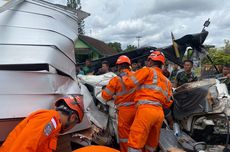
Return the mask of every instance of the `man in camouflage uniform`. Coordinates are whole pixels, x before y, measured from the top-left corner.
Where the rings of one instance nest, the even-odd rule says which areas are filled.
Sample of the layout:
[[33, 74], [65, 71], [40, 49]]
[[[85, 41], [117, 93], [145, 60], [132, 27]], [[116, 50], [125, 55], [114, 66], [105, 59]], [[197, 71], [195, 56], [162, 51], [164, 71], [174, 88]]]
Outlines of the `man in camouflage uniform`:
[[[227, 87], [229, 93], [230, 95], [230, 64], [227, 64], [223, 66], [223, 69], [221, 74], [216, 75], [216, 77], [218, 80], [219, 78], [221, 82], [225, 83]], [[228, 77], [225, 79], [220, 79], [223, 78], [224, 77]]]
[[178, 87], [186, 83], [188, 83], [193, 82], [198, 80], [197, 75], [196, 77], [193, 71], [192, 73], [193, 63], [191, 60], [185, 60], [184, 63], [184, 70], [180, 72], [178, 72], [176, 76], [175, 87]]
[[179, 65], [175, 64], [173, 65], [173, 69], [169, 78], [169, 80], [172, 82], [170, 83], [175, 83], [177, 72], [179, 71], [178, 66]]

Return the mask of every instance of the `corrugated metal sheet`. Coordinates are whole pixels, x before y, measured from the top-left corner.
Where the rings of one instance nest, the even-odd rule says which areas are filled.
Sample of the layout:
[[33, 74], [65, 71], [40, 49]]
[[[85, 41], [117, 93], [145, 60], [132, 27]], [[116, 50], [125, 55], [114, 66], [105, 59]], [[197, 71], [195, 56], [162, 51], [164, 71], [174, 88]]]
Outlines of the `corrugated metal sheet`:
[[[32, 112], [39, 109], [50, 109], [52, 106], [54, 101], [61, 96], [67, 94], [87, 94], [87, 90], [82, 90], [79, 83], [76, 79], [74, 45], [74, 43], [77, 38], [77, 21], [78, 19], [75, 12], [70, 11], [46, 2], [34, 0], [14, 0], [10, 1], [0, 0], [0, 7], [4, 5], [0, 10], [0, 33], [0, 106], [0, 132], [5, 131], [4, 136], [1, 136], [0, 140], [3, 140], [10, 131], [5, 124], [10, 125], [8, 128], [13, 128], [15, 124], [11, 121], [16, 118], [21, 118], [25, 117]], [[89, 120], [85, 118], [81, 124], [73, 130], [85, 129], [90, 126]], [[89, 96], [84, 95], [85, 108], [89, 105], [92, 100]], [[40, 69], [36, 67], [40, 65]]]
[[[72, 78], [76, 78], [75, 66], [73, 66], [75, 62], [74, 43], [77, 38], [77, 21], [78, 19], [75, 12], [70, 11], [49, 3], [41, 1], [27, 0], [13, 7], [12, 6], [7, 10], [1, 13], [0, 14], [0, 47], [5, 49], [0, 49], [0, 53], [5, 54], [0, 56], [0, 61], [4, 60], [1, 64], [7, 64], [11, 65], [18, 64], [18, 61], [10, 59], [12, 55], [16, 57], [13, 58], [20, 58], [20, 64], [28, 63], [28, 57], [32, 61], [39, 63], [44, 63], [44, 61], [48, 64], [52, 65], [56, 69], [61, 71], [67, 75], [71, 76]], [[43, 52], [43, 56], [34, 54], [40, 54], [41, 46], [46, 46], [45, 50], [41, 50]], [[53, 62], [58, 58], [59, 65]], [[16, 50], [14, 45], [19, 46]], [[28, 53], [28, 49], [32, 51], [31, 53]], [[21, 58], [21, 56], [26, 56], [27, 58]], [[5, 3], [1, 2], [0, 4], [2, 5]], [[35, 49], [31, 49], [32, 45]], [[54, 50], [56, 51], [49, 51]]]
[[75, 76], [75, 64], [66, 56], [61, 52], [56, 49], [57, 48], [46, 46], [27, 46], [25, 47], [21, 45], [0, 45], [0, 66], [3, 65], [15, 65], [24, 64], [28, 66], [29, 66], [33, 64], [48, 64], [60, 70], [60, 71], [64, 71], [69, 74]]
[[44, 95], [50, 94], [54, 94], [52, 95], [59, 94], [80, 94], [80, 88], [78, 84], [78, 82], [73, 80], [68, 77], [50, 73], [46, 72], [30, 72], [10, 71], [0, 71], [0, 83], [1, 81], [0, 90], [0, 95], [9, 94], [7, 95], [16, 94], [28, 94], [26, 95], [35, 94], [46, 94]]

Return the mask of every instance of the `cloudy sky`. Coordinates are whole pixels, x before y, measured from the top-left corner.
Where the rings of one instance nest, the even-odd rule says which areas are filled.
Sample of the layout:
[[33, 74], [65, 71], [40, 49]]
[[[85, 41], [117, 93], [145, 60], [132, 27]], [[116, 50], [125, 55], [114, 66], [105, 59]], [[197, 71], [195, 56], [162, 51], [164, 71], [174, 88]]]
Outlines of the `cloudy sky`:
[[[171, 44], [170, 32], [173, 32], [175, 37], [179, 38], [186, 34], [200, 32], [203, 26], [204, 21], [210, 18], [211, 24], [207, 29], [209, 32], [208, 38], [205, 42], [205, 44], [211, 44], [219, 47], [224, 45], [224, 40], [226, 39], [230, 40], [230, 0], [99, 0], [101, 1], [93, 0], [81, 0], [82, 10], [88, 12], [92, 15], [85, 20], [85, 29], [86, 35], [108, 42], [120, 42], [124, 49], [128, 44], [137, 45], [137, 36], [141, 36], [140, 45], [143, 46], [149, 45], [159, 47]], [[57, 2], [65, 2], [65, 0], [54, 0]]]

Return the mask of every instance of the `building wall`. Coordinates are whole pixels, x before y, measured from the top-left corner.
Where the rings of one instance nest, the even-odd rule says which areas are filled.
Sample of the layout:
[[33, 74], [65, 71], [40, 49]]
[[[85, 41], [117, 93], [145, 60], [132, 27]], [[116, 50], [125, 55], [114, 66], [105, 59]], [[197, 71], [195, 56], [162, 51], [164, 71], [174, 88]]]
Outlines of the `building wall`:
[[75, 42], [75, 47], [76, 49], [81, 48], [91, 48], [79, 39]]
[[[85, 60], [90, 58], [91, 60], [95, 60], [100, 58], [101, 57], [102, 57], [98, 52], [94, 50], [89, 46], [79, 39], [78, 39], [75, 44], [75, 57], [77, 62], [84, 62]], [[84, 49], [89, 50], [87, 51], [82, 51]], [[80, 49], [81, 51], [79, 51]]]

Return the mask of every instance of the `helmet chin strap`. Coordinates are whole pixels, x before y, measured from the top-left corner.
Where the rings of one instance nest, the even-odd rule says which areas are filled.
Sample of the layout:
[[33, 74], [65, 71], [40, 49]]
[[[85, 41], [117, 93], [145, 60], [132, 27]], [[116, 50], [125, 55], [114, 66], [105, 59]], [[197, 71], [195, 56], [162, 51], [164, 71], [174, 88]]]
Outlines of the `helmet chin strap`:
[[74, 122], [70, 122], [70, 118], [72, 114], [67, 116], [69, 117], [68, 118], [66, 123], [62, 126], [62, 130], [61, 131], [62, 133], [68, 130], [72, 124]]

